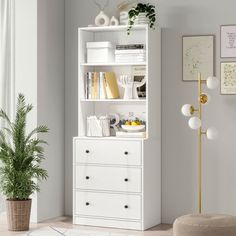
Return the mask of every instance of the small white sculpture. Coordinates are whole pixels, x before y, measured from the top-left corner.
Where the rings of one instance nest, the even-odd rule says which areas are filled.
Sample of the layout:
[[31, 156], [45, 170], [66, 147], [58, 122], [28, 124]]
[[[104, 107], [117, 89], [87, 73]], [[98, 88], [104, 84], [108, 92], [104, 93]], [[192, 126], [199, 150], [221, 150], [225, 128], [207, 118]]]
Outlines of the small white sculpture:
[[121, 75], [118, 81], [118, 84], [125, 89], [124, 94], [123, 100], [124, 99], [139, 99], [138, 95], [137, 88], [142, 86], [146, 83], [146, 79], [144, 76], [144, 79], [140, 82], [132, 81], [134, 80], [130, 77], [132, 76], [125, 75]]
[[128, 11], [121, 11], [120, 14], [120, 24], [123, 25], [128, 25], [129, 17], [128, 15]]
[[98, 26], [109, 26], [110, 21], [108, 16], [102, 11], [96, 16], [95, 21], [95, 25]]
[[98, 26], [109, 26], [110, 22], [110, 19], [109, 18], [104, 12], [105, 7], [108, 5], [109, 1], [110, 0], [107, 0], [106, 4], [102, 7], [101, 4], [97, 3], [97, 1], [94, 1], [94, 2], [98, 7], [100, 11], [100, 13], [96, 16], [95, 21], [95, 25]]
[[118, 19], [114, 16], [112, 16], [112, 18], [110, 20], [110, 26], [115, 26], [119, 25], [119, 23]]

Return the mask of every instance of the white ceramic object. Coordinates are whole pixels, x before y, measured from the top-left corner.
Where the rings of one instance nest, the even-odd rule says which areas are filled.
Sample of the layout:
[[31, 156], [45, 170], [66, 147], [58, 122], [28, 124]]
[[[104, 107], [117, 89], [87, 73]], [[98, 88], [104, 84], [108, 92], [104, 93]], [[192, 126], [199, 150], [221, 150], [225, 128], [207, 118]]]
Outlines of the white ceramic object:
[[110, 20], [108, 16], [102, 11], [100, 11], [100, 13], [96, 16], [95, 21], [95, 25], [98, 26], [109, 26], [110, 22]]
[[139, 125], [135, 126], [129, 125], [121, 125], [121, 128], [128, 132], [137, 132], [141, 131], [145, 129], [145, 125]]
[[192, 115], [191, 113], [191, 109], [192, 105], [190, 104], [186, 104], [182, 106], [181, 111], [183, 115], [188, 117]]
[[208, 77], [206, 83], [208, 88], [210, 89], [214, 89], [218, 87], [219, 83], [219, 81], [216, 77], [212, 76], [213, 77]]
[[212, 127], [210, 128], [208, 128], [206, 132], [206, 135], [209, 140], [213, 140], [218, 138], [218, 130], [216, 128]]
[[201, 120], [197, 117], [192, 117], [191, 119], [190, 117], [188, 124], [190, 128], [195, 130], [200, 128], [201, 126]]
[[121, 11], [120, 14], [120, 25], [128, 25], [129, 18], [128, 15], [128, 11]]
[[112, 16], [110, 20], [110, 26], [118, 26], [119, 24], [119, 20], [114, 16]]
[[148, 18], [146, 17], [146, 13], [141, 13], [135, 18], [134, 23], [135, 25], [140, 24], [148, 24], [149, 22]]
[[121, 75], [118, 81], [118, 84], [125, 89], [124, 94], [124, 99], [139, 99], [138, 95], [137, 88], [143, 86], [146, 82], [146, 78], [145, 78], [140, 82], [134, 82], [131, 77], [132, 76], [125, 75]]

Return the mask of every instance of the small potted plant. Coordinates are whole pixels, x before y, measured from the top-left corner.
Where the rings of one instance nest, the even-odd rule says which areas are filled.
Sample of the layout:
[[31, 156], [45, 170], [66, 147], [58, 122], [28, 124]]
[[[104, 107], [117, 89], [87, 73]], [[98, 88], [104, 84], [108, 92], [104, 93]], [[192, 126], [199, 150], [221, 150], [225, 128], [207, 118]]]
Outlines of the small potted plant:
[[42, 146], [47, 143], [43, 140], [39, 139], [35, 134], [46, 133], [50, 130], [44, 125], [37, 127], [28, 134], [26, 134], [26, 121], [27, 115], [34, 107], [26, 104], [24, 95], [19, 94], [18, 99], [15, 118], [13, 122], [12, 122], [3, 110], [0, 110], [0, 116], [3, 120], [4, 127], [0, 131], [0, 188], [1, 192], [7, 197], [6, 203], [8, 223], [8, 229], [14, 231], [24, 231], [29, 229], [29, 225], [31, 208], [31, 201], [30, 197], [35, 191], [39, 191], [39, 186], [36, 182], [48, 178], [47, 171], [40, 167], [42, 160], [44, 160], [44, 150]]
[[137, 7], [133, 7], [128, 13], [129, 17], [129, 23], [128, 21], [129, 26], [127, 30], [127, 32], [129, 35], [133, 25], [138, 24], [149, 24], [150, 29], [154, 29], [154, 27], [156, 20], [155, 6], [148, 3], [147, 4], [141, 3], [139, 3], [135, 6]]

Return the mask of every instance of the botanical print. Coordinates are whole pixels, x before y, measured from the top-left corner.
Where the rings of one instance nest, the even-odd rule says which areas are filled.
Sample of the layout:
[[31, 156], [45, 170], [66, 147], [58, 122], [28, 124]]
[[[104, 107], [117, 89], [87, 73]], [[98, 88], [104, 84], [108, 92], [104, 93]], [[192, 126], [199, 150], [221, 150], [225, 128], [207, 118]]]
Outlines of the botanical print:
[[208, 36], [184, 36], [183, 39], [183, 80], [187, 81], [196, 80], [197, 80], [197, 76], [198, 72], [202, 72], [203, 79], [205, 79], [209, 76], [213, 76], [214, 72], [214, 37], [215, 36], [212, 35]]
[[221, 93], [224, 94], [236, 94], [236, 62], [224, 62], [226, 63], [221, 63]]

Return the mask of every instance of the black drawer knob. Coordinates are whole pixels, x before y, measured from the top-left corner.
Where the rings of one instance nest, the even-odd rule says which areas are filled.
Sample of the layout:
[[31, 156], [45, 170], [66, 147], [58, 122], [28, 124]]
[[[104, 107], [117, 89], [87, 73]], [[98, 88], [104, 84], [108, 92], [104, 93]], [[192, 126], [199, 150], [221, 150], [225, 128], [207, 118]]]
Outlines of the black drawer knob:
[[128, 207], [128, 205], [125, 205], [124, 208], [127, 209]]
[[87, 154], [91, 152], [88, 150], [85, 151]]
[[128, 151], [125, 151], [124, 154], [127, 155], [128, 155]]
[[128, 182], [128, 178], [125, 178], [124, 181], [127, 182]]
[[91, 178], [88, 176], [85, 177], [87, 180]]
[[88, 202], [86, 202], [86, 206], [89, 206], [91, 204]]

